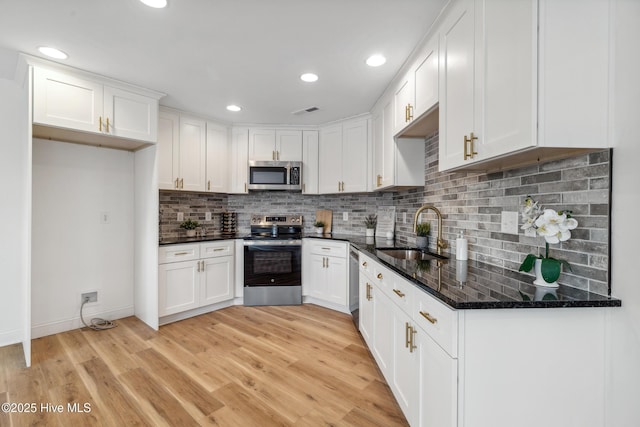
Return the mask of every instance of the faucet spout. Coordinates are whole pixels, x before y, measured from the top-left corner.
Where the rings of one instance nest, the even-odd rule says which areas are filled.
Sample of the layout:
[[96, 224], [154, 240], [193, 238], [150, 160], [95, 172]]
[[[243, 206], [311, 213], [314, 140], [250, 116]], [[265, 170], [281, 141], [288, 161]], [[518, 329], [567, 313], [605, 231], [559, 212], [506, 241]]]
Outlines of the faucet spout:
[[448, 247], [447, 243], [442, 237], [442, 215], [440, 211], [436, 207], [432, 205], [422, 205], [416, 212], [414, 216], [414, 221], [413, 230], [414, 234], [417, 230], [417, 226], [419, 219], [421, 213], [426, 210], [432, 210], [436, 214], [438, 221], [437, 251], [438, 255], [442, 255], [442, 250]]

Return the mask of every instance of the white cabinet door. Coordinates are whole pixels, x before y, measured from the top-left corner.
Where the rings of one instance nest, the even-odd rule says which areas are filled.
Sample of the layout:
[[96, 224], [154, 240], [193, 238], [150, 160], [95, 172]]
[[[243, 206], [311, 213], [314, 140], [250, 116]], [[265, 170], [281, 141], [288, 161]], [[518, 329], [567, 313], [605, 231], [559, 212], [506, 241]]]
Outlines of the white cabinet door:
[[200, 261], [203, 267], [200, 274], [200, 306], [208, 305], [232, 299], [234, 295], [234, 264], [232, 255], [222, 257], [208, 258]]
[[103, 111], [103, 85], [93, 81], [52, 70], [35, 67], [33, 78], [33, 119], [34, 123], [95, 133], [101, 133], [100, 122]]
[[466, 133], [474, 130], [478, 139], [473, 145], [478, 154], [473, 160], [488, 159], [536, 145], [537, 99], [537, 2], [529, 0], [512, 2], [484, 1], [482, 28], [478, 23], [476, 29], [476, 46], [480, 45], [482, 54], [476, 61], [476, 76], [481, 79], [476, 88], [476, 96], [480, 102], [476, 102], [476, 115], [475, 126]]
[[[475, 60], [474, 30], [475, 26], [474, 5], [473, 0], [465, 0], [454, 4], [442, 26], [440, 35], [439, 124], [439, 170], [444, 170], [461, 165], [465, 162], [464, 154], [465, 148], [464, 138], [474, 131], [476, 82], [474, 78]], [[477, 138], [481, 137], [478, 132]]]
[[189, 191], [204, 191], [206, 178], [206, 122], [202, 120], [180, 115], [180, 153], [179, 158], [180, 170], [179, 189]]
[[206, 137], [206, 191], [221, 193], [227, 192], [227, 183], [228, 179], [229, 155], [228, 150], [229, 146], [228, 131], [227, 127], [208, 122], [206, 125], [207, 132]]
[[438, 38], [436, 35], [427, 45], [426, 50], [414, 69], [414, 106], [413, 112], [414, 118], [418, 118], [423, 114], [432, 109], [438, 102], [438, 82], [439, 64]]
[[326, 262], [326, 257], [318, 255], [311, 255], [308, 264], [309, 270], [306, 293], [310, 296], [314, 298], [323, 300], [325, 296], [324, 288], [323, 284], [326, 279], [326, 272], [325, 268]]
[[367, 277], [361, 271], [359, 278], [359, 293], [360, 291], [359, 300], [360, 301], [359, 308], [359, 329], [363, 337], [369, 348], [372, 348], [373, 344], [373, 329], [374, 325], [373, 310], [373, 300], [372, 302], [373, 295], [372, 286], [369, 282]]
[[414, 100], [414, 80], [411, 72], [405, 75], [403, 79], [401, 79], [394, 92], [394, 111], [393, 134], [397, 134], [413, 120]]
[[345, 258], [331, 257], [326, 257], [326, 269], [324, 284], [324, 300], [343, 306], [347, 306], [348, 300], [348, 282], [347, 261]]
[[394, 305], [374, 283], [371, 290], [373, 306], [373, 347], [371, 350], [380, 368], [388, 382], [392, 381], [393, 355], [394, 329]]
[[261, 161], [266, 160], [270, 161], [273, 160], [277, 160], [276, 153], [276, 131], [272, 129], [249, 129], [249, 160], [256, 160]]
[[394, 306], [393, 328], [394, 334], [392, 345], [393, 350], [392, 377], [391, 386], [397, 401], [410, 425], [415, 425], [415, 421], [418, 413], [418, 407], [419, 378], [416, 374], [420, 370], [419, 361], [419, 354], [415, 345], [416, 326], [410, 317], [401, 310], [398, 306]]
[[109, 121], [109, 125], [106, 129], [106, 133], [118, 137], [153, 142], [157, 142], [158, 120], [158, 101], [154, 99], [114, 87], [104, 86], [104, 115]]
[[342, 192], [366, 192], [368, 188], [369, 177], [368, 160], [368, 119], [363, 119], [355, 121], [348, 122], [343, 125], [343, 135], [342, 158], [337, 161], [342, 161]]
[[159, 189], [173, 190], [178, 188], [179, 162], [180, 147], [179, 146], [179, 115], [177, 114], [164, 111], [160, 111], [159, 115], [158, 138], [157, 154], [158, 174], [158, 185]]
[[248, 192], [247, 184], [248, 176], [248, 153], [249, 149], [248, 138], [248, 129], [244, 128], [234, 128], [232, 131], [230, 173], [231, 171], [231, 184], [229, 190], [230, 193], [237, 193], [239, 194]]
[[330, 127], [322, 128], [319, 135], [319, 193], [322, 194], [340, 192], [342, 179], [342, 125], [335, 125]]
[[302, 167], [303, 181], [302, 194], [318, 194], [318, 183], [319, 165], [318, 161], [319, 140], [318, 131], [312, 130], [302, 132], [303, 144], [303, 149], [302, 153], [303, 157], [303, 165]]
[[159, 291], [158, 295], [159, 299], [159, 316], [164, 316], [180, 312], [198, 307], [199, 303], [199, 260], [178, 262], [159, 265], [159, 272], [158, 281]]
[[417, 404], [418, 420], [416, 425], [421, 426], [456, 427], [457, 423], [458, 360], [449, 356], [423, 329], [419, 328], [413, 339], [417, 347], [419, 371], [419, 400]]
[[276, 143], [276, 160], [283, 161], [303, 161], [303, 131], [297, 130], [277, 130], [275, 135]]

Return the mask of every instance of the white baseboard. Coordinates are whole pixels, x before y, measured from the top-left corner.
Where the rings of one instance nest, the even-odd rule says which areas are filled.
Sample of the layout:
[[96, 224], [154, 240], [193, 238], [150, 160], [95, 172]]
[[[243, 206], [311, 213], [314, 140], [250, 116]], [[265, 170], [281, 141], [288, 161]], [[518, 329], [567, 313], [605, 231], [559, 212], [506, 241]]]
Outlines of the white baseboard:
[[14, 329], [16, 330], [7, 331], [0, 334], [0, 347], [2, 347], [23, 342], [23, 335], [20, 329]]
[[323, 300], [318, 299], [310, 296], [303, 296], [303, 303], [309, 303], [317, 305], [326, 308], [347, 314], [351, 314], [349, 308], [345, 306]]
[[159, 320], [159, 324], [160, 326], [182, 320], [225, 308], [235, 305], [234, 300], [229, 300], [218, 303], [182, 312], [162, 317]]
[[[32, 339], [38, 338], [84, 327], [84, 326], [79, 316], [69, 319], [37, 325], [32, 325]], [[134, 309], [132, 305], [123, 308], [100, 312], [93, 312], [89, 314], [85, 314], [85, 319], [88, 323], [90, 319], [98, 317], [111, 320], [115, 320], [134, 315]]]

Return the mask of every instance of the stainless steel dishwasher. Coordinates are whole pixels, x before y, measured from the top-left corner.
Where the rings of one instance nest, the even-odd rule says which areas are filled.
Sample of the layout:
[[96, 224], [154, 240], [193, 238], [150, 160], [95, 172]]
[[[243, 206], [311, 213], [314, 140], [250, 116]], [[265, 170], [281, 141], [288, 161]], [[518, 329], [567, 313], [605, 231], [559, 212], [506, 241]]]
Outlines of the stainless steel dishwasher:
[[352, 246], [350, 246], [349, 257], [349, 293], [350, 309], [354, 323], [359, 330], [359, 252]]

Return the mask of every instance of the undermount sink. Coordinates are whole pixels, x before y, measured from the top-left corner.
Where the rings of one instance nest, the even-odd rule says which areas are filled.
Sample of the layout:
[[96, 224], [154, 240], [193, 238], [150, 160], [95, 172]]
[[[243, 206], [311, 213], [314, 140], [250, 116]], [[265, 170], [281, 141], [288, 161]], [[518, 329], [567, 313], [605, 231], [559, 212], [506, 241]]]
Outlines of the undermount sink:
[[380, 248], [376, 250], [385, 255], [387, 255], [397, 259], [416, 260], [422, 260], [447, 259], [445, 257], [435, 254], [428, 252], [424, 252], [418, 249], [408, 248]]

